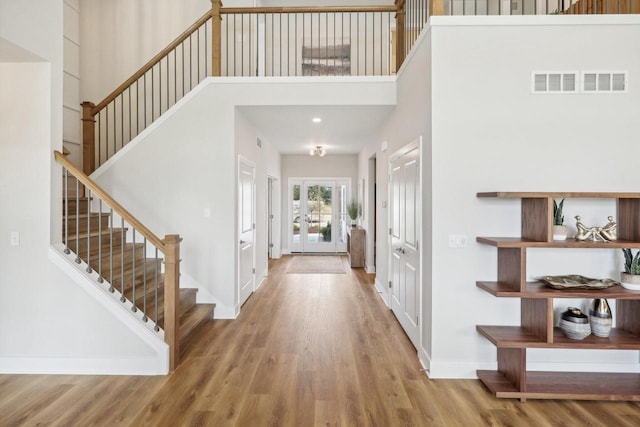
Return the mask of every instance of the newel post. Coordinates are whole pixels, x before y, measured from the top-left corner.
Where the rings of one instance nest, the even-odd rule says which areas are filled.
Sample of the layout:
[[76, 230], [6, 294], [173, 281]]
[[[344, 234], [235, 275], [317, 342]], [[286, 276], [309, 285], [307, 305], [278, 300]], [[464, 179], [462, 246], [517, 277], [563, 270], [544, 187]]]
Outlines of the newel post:
[[211, 0], [212, 6], [212, 65], [211, 76], [221, 76], [221, 46], [222, 42], [221, 33], [221, 20], [222, 22], [221, 11], [222, 4], [221, 0]]
[[405, 0], [396, 0], [395, 3], [397, 8], [396, 17], [396, 73], [399, 71], [405, 57], [405, 25], [404, 21], [405, 15]]
[[180, 287], [179, 283], [180, 277], [180, 245], [181, 239], [179, 235], [166, 235], [164, 239], [165, 247], [165, 258], [164, 262], [165, 266], [164, 289], [164, 322], [165, 342], [170, 346], [170, 371], [174, 371], [179, 364], [179, 358], [180, 352], [179, 343], [180, 339], [179, 322], [179, 291]]
[[82, 114], [81, 118], [82, 124], [82, 146], [83, 172], [89, 176], [95, 169], [95, 118], [91, 111], [96, 107], [92, 102], [84, 102], [81, 104], [82, 108]]

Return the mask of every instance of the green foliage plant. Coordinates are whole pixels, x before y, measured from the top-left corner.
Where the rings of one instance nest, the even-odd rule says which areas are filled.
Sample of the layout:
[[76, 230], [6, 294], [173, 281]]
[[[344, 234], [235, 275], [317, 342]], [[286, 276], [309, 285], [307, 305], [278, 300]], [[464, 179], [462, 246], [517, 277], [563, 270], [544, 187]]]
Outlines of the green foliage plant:
[[633, 275], [640, 275], [640, 249], [634, 256], [631, 249], [627, 248], [622, 249], [625, 257], [625, 273]]
[[564, 199], [563, 199], [559, 202], [561, 203], [556, 203], [555, 199], [553, 202], [554, 216], [554, 225], [556, 226], [560, 226], [564, 224], [564, 218], [563, 209]]
[[352, 199], [348, 202], [347, 207], [347, 212], [350, 218], [355, 221], [358, 218], [360, 210], [360, 206], [357, 200], [356, 199]]

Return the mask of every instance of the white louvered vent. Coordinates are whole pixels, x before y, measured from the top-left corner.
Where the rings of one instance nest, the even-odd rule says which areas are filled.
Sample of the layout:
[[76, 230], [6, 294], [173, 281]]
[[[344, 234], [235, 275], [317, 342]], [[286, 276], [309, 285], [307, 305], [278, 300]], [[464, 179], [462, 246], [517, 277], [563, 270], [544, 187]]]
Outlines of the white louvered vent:
[[532, 75], [532, 91], [535, 93], [573, 93], [577, 92], [577, 72], [534, 72]]
[[608, 71], [606, 72], [583, 72], [583, 91], [589, 93], [596, 93], [627, 92], [627, 72], [620, 72]]

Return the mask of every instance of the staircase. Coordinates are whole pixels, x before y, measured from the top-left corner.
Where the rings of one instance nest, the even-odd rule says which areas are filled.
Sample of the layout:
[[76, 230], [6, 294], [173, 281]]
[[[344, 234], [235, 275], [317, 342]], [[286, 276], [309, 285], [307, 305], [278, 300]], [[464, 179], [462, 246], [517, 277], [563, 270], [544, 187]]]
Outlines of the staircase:
[[143, 237], [146, 229], [133, 218], [126, 222], [123, 218], [131, 215], [116, 202], [93, 194], [81, 181], [99, 189], [88, 177], [78, 170], [57, 151], [56, 158], [69, 173], [63, 179], [63, 209], [62, 242], [65, 246], [65, 252], [75, 254], [78, 267], [97, 277], [96, 282], [109, 285], [109, 291], [118, 297], [112, 302], [125, 304], [134, 313], [141, 312], [136, 317], [162, 336], [164, 331], [165, 342], [170, 346], [172, 355], [171, 370], [178, 366], [180, 349], [184, 352], [189, 336], [208, 320], [213, 318], [214, 304], [196, 304], [197, 288], [179, 288], [177, 292], [176, 311], [177, 322], [176, 331], [171, 334], [180, 338], [175, 346], [168, 337], [165, 322], [165, 307], [173, 307], [173, 303], [166, 304], [165, 282], [168, 266], [164, 265], [167, 258], [150, 239]]
[[640, 0], [578, 0], [564, 11], [564, 14], [633, 14], [640, 13]]

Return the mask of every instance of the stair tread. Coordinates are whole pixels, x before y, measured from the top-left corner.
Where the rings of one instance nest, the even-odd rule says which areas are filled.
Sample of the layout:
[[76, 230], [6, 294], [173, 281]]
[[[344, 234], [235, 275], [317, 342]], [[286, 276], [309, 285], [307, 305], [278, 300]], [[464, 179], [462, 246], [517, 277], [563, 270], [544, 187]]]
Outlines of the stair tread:
[[181, 341], [187, 337], [192, 332], [202, 323], [212, 318], [215, 304], [197, 304], [180, 317], [180, 333]]

